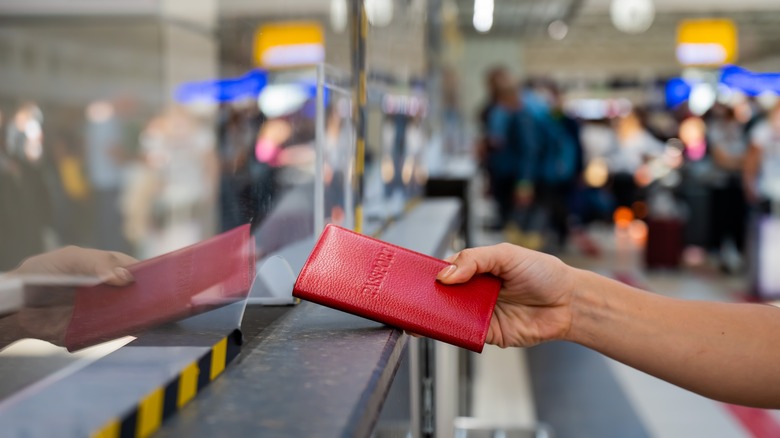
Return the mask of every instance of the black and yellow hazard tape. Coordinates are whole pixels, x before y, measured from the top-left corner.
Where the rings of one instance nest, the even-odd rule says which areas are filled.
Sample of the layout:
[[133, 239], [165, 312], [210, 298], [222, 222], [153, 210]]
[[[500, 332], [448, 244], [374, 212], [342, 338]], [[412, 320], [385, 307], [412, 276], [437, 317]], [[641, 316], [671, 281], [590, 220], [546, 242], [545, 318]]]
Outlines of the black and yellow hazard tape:
[[119, 418], [115, 418], [109, 421], [91, 435], [92, 438], [143, 438], [150, 435], [160, 428], [164, 420], [171, 416], [189, 402], [212, 381], [221, 374], [229, 363], [239, 354], [242, 337], [240, 330], [235, 330], [228, 336], [222, 339], [210, 348], [208, 352], [199, 359], [191, 363], [179, 372], [172, 380], [148, 393], [136, 405], [132, 410]]

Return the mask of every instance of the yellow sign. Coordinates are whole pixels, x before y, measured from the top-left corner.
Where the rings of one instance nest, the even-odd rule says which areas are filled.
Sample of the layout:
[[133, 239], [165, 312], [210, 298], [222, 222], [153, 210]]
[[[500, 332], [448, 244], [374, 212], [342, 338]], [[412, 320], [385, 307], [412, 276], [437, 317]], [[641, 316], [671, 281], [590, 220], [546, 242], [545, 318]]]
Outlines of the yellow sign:
[[684, 20], [679, 23], [677, 30], [677, 40], [676, 53], [678, 61], [682, 64], [688, 66], [718, 66], [736, 62], [738, 54], [738, 43], [737, 28], [734, 22], [728, 19], [697, 19], [693, 20]]
[[268, 69], [312, 65], [324, 61], [324, 38], [322, 29], [319, 23], [315, 22], [296, 21], [294, 22], [280, 22], [265, 24], [258, 27], [255, 33], [254, 44], [254, 61], [255, 65]]

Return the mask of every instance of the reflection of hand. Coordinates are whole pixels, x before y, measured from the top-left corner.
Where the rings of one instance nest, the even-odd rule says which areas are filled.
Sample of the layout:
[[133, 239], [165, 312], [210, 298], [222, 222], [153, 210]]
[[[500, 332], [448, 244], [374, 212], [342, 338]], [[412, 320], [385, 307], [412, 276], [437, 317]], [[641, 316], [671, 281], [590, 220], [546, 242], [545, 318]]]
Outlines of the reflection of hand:
[[491, 273], [504, 280], [491, 321], [486, 342], [507, 348], [511, 346], [528, 347], [544, 341], [563, 337], [571, 325], [571, 296], [574, 286], [570, 268], [554, 257], [509, 244], [504, 243], [495, 246], [467, 249], [449, 258], [451, 265], [439, 274], [438, 279], [445, 284], [464, 283], [477, 273]]
[[74, 275], [97, 276], [105, 283], [115, 286], [125, 286], [133, 281], [132, 275], [125, 267], [138, 262], [135, 258], [119, 252], [106, 251], [69, 246], [60, 249], [28, 258], [17, 268], [8, 274], [14, 275], [45, 274], [52, 275]]
[[[0, 320], [3, 334], [0, 338], [0, 348], [18, 339], [27, 338], [41, 339], [61, 346], [73, 312], [74, 287], [64, 286], [60, 287], [54, 286], [36, 287], [32, 286], [30, 290], [25, 292], [28, 300], [32, 297], [34, 301], [41, 300], [44, 304], [27, 302], [18, 312]], [[70, 246], [28, 258], [16, 269], [9, 273], [9, 277], [31, 275], [47, 275], [58, 276], [62, 275], [95, 276], [107, 284], [115, 286], [123, 286], [133, 282], [133, 277], [125, 267], [136, 262], [136, 259], [121, 253]]]

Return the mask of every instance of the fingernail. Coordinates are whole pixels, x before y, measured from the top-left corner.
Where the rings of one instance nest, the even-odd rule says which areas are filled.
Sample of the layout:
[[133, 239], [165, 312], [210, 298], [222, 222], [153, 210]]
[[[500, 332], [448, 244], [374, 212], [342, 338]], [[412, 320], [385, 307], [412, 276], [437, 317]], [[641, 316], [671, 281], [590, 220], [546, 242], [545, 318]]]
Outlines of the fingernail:
[[457, 266], [453, 264], [452, 264], [445, 268], [438, 274], [438, 278], [443, 279], [448, 277], [454, 273], [457, 268]]
[[113, 269], [113, 271], [116, 276], [121, 280], [127, 282], [132, 282], [134, 279], [132, 275], [127, 269], [119, 267]]

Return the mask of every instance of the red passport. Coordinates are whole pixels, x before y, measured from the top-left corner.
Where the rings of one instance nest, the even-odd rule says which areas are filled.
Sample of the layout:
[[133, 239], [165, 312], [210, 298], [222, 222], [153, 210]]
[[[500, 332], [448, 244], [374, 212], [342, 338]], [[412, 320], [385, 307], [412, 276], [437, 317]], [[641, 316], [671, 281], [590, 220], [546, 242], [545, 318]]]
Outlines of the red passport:
[[250, 234], [249, 225], [244, 225], [191, 246], [128, 266], [136, 281], [125, 287], [116, 287], [103, 284], [77, 288], [72, 317], [65, 336], [65, 346], [70, 350], [78, 349], [111, 339], [135, 333], [161, 324], [208, 311], [247, 298], [255, 273], [254, 242]]
[[447, 266], [447, 262], [347, 230], [330, 224], [325, 229], [303, 268], [296, 282], [293, 293], [296, 297], [350, 313], [477, 352], [482, 351], [493, 311], [502, 282], [494, 276], [483, 274], [476, 276], [466, 283], [457, 285], [444, 285], [436, 280], [437, 273]]

